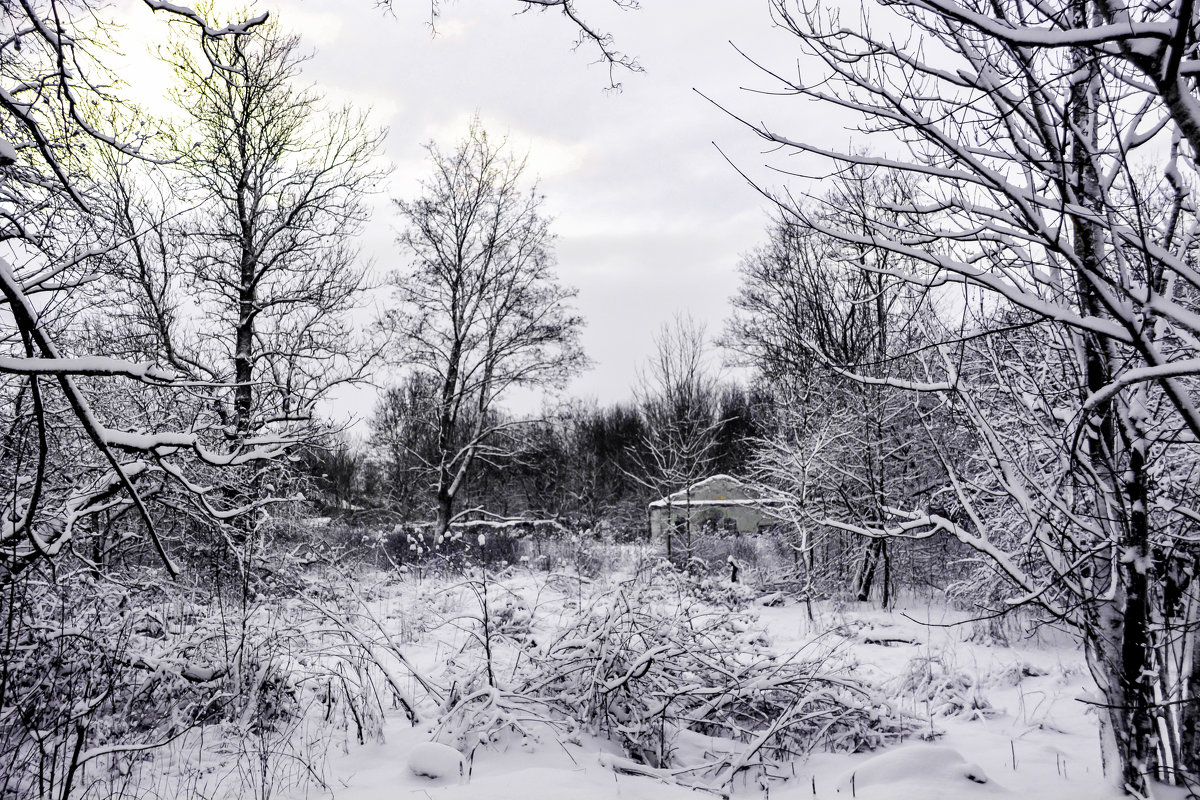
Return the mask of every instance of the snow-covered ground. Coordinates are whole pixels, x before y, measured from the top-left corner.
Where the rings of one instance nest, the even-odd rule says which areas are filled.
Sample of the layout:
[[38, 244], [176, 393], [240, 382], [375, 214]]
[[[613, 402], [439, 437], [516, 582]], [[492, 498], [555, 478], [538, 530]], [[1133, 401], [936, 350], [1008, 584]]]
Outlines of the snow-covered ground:
[[[783, 780], [766, 780], [761, 769], [746, 769], [731, 780], [691, 782], [734, 797], [916, 799], [994, 797], [1103, 799], [1120, 796], [1102, 778], [1095, 716], [1081, 700], [1093, 687], [1078, 649], [1066, 634], [1043, 627], [1009, 646], [971, 641], [972, 624], [954, 624], [968, 616], [934, 599], [911, 599], [886, 612], [861, 603], [817, 603], [811, 621], [804, 606], [781, 597], [766, 606], [743, 594], [745, 607], [727, 611], [724, 630], [742, 631], [754, 658], [788, 662], [791, 654], [821, 652], [825, 663], [867, 684], [889, 701], [895, 715], [910, 720], [902, 741], [872, 752], [816, 752], [777, 763], [771, 770]], [[633, 758], [614, 739], [583, 724], [557, 723], [554, 710], [539, 706], [505, 706], [499, 694], [489, 700], [492, 716], [447, 720], [446, 709], [471, 692], [516, 686], [538, 656], [564, 644], [554, 638], [564, 625], [609, 607], [594, 600], [614, 591], [615, 583], [520, 571], [501, 579], [385, 580], [364, 594], [376, 619], [421, 680], [398, 662], [391, 663], [392, 677], [415, 704], [422, 721], [413, 727], [401, 708], [388, 708], [378, 732], [361, 745], [346, 735], [323, 764], [324, 791], [310, 783], [290, 788], [286, 796], [311, 798], [330, 794], [342, 800], [379, 800], [408, 797], [477, 800], [696, 798], [697, 791], [669, 780], [669, 771]], [[668, 734], [674, 765], [729, 749], [729, 741], [680, 729]], [[485, 652], [490, 646], [494, 675], [484, 678]], [[523, 727], [519, 736], [502, 724], [518, 717]], [[735, 597], [739, 590], [717, 586], [708, 592]], [[650, 608], [651, 614], [671, 615], [665, 609]], [[647, 665], [632, 663], [629, 675]]]

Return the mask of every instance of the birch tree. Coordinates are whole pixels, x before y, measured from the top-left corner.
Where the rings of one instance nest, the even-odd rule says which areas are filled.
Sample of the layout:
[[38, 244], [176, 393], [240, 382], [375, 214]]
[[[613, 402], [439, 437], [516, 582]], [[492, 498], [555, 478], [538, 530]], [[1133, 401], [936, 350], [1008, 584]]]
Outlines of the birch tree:
[[961, 289], [954, 311], [927, 323], [924, 373], [885, 379], [888, 384], [928, 394], [964, 421], [982, 455], [965, 466], [943, 457], [948, 489], [962, 509], [964, 523], [912, 506], [891, 510], [897, 523], [863, 527], [868, 535], [925, 535], [945, 529], [988, 556], [1011, 584], [1008, 604], [1037, 603], [1078, 627], [1103, 700], [1099, 705], [1106, 770], [1118, 787], [1144, 796], [1152, 779], [1183, 784], [1197, 779], [1196, 652], [1195, 588], [1190, 581], [1198, 550], [1194, 492], [1181, 478], [1196, 464], [1198, 351], [1194, 257], [1195, 102], [1188, 83], [1195, 28], [1192, 4], [1124, 6], [1081, 0], [1044, 4], [905, 1], [886, 4], [913, 32], [913, 42], [840, 23], [818, 11], [775, 0], [772, 11], [819, 68], [800, 79], [774, 74], [788, 92], [856, 114], [862, 139], [879, 142], [874, 153], [828, 148], [757, 125], [759, 136], [836, 170], [858, 167], [902, 177], [908, 196], [866, 206], [855, 220], [814, 212], [824, 199], [777, 198], [795, 222], [867, 257], [858, 268], [902, 280], [946, 299], [948, 285]]

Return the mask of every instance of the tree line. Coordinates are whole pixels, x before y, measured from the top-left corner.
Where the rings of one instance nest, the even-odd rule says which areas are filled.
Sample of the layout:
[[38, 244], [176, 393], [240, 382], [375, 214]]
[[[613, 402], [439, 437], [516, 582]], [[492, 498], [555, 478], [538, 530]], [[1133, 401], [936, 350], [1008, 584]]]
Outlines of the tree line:
[[[766, 431], [772, 410], [766, 391], [719, 378], [707, 368], [691, 376], [689, 388], [653, 382], [629, 401], [602, 405], [589, 400], [561, 399], [536, 416], [516, 415], [501, 408], [491, 410], [483, 427], [471, 419], [461, 420], [449, 439], [453, 443], [470, 441], [475, 429], [493, 430], [481, 446], [455, 497], [451, 521], [496, 520], [554, 521], [571, 530], [606, 533], [621, 540], [644, 540], [648, 534], [647, 503], [715, 473], [748, 474], [754, 438]], [[314, 476], [321, 511], [360, 526], [398, 521], [437, 524], [441, 454], [436, 381], [428, 374], [416, 373], [381, 393], [364, 439], [348, 442], [344, 437], [307, 453], [304, 470]], [[664, 344], [680, 324], [692, 324], [685, 320], [665, 326], [660, 338]], [[691, 354], [704, 358], [708, 347]]]

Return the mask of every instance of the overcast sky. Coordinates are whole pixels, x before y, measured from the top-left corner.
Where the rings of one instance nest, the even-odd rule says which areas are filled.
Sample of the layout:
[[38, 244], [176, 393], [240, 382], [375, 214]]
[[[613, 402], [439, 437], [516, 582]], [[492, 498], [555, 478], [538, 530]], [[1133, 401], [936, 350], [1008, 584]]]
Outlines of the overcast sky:
[[[304, 71], [332, 103], [371, 107], [375, 123], [389, 128], [386, 156], [395, 166], [364, 242], [364, 251], [382, 272], [401, 265], [405, 257], [392, 244], [398, 222], [389, 198], [412, 195], [429, 168], [421, 144], [433, 139], [451, 146], [477, 112], [489, 132], [507, 132], [514, 147], [529, 152], [530, 171], [539, 178], [554, 225], [560, 279], [579, 290], [576, 305], [588, 323], [582, 341], [596, 366], [569, 385], [568, 394], [609, 402], [629, 398], [638, 365], [651, 350], [653, 333], [679, 311], [707, 322], [710, 335], [719, 334], [738, 283], [738, 257], [761, 241], [766, 221], [766, 204], [723, 159], [713, 142], [744, 167], [765, 175], [759, 139], [698, 94], [698, 90], [752, 120], [767, 118], [795, 133], [838, 135], [812, 108], [794, 99], [762, 96], [739, 87], [771, 88], [771, 82], [729, 43], [776, 68], [795, 72], [797, 48], [793, 39], [773, 27], [765, 0], [653, 0], [637, 11], [619, 11], [607, 0], [587, 0], [583, 6], [590, 21], [615, 35], [618, 47], [639, 60], [645, 73], [617, 72], [621, 91], [606, 91], [610, 74], [587, 46], [572, 50], [576, 31], [558, 12], [514, 14], [517, 3], [504, 0], [445, 1], [435, 36], [430, 30], [429, 5], [421, 0], [397, 0], [390, 14], [368, 0], [290, 0], [253, 6], [268, 10], [318, 52]], [[166, 90], [166, 70], [149, 66], [132, 80], [150, 94]], [[142, 37], [160, 36], [140, 2], [123, 16]], [[342, 399], [347, 410], [369, 414], [370, 392]], [[516, 397], [512, 404], [533, 411], [535, 401]]]

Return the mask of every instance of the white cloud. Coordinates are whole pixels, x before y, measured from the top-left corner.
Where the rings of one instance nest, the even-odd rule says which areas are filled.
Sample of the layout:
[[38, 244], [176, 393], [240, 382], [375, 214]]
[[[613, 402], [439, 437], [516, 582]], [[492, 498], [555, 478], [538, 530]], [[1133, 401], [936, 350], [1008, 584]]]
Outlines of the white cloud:
[[322, 49], [335, 45], [341, 39], [347, 14], [328, 11], [315, 11], [301, 3], [289, 2], [272, 9], [278, 16], [281, 24], [284, 29], [297, 34], [307, 46]]
[[439, 38], [450, 40], [462, 40], [468, 38], [476, 25], [476, 19], [450, 18], [444, 18], [436, 21], [434, 27], [435, 35]]
[[533, 134], [526, 136], [514, 134], [510, 137], [519, 148], [523, 140], [528, 142], [527, 148], [529, 153], [529, 170], [539, 178], [555, 178], [573, 174], [581, 170], [588, 161], [589, 148], [586, 142], [572, 142]]

